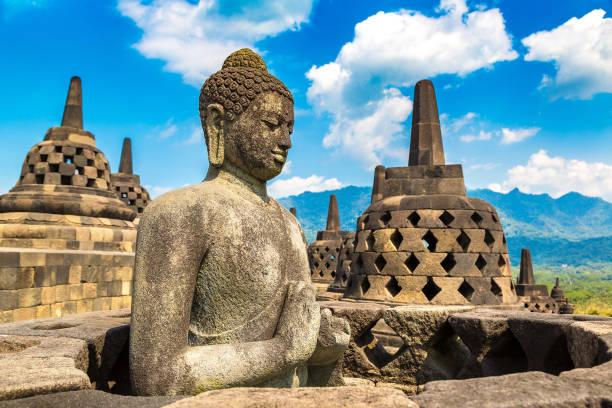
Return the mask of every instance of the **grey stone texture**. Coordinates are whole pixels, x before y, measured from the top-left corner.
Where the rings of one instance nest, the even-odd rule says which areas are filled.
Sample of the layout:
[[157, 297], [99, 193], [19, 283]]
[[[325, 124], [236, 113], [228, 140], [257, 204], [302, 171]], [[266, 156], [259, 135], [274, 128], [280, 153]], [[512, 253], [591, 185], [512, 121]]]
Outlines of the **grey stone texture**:
[[[318, 232], [316, 240], [311, 243], [308, 247], [308, 256], [311, 273], [311, 278], [313, 282], [329, 285], [333, 284], [338, 273], [339, 264], [339, 260], [342, 254], [341, 249], [344, 242], [352, 237], [354, 238], [354, 233], [340, 230], [340, 224], [338, 207], [336, 195], [332, 194], [330, 197], [326, 229]], [[326, 285], [321, 288], [326, 290]]]
[[415, 83], [414, 100], [414, 105], [412, 115], [412, 124], [409, 161], [409, 166], [425, 166], [444, 165], [445, 161], [436, 98], [433, 83], [428, 80], [422, 80]]
[[519, 297], [519, 301], [523, 304], [526, 309], [532, 312], [545, 313], [556, 313], [569, 314], [573, 313], [574, 308], [563, 295], [563, 291], [560, 287], [558, 277], [555, 288], [553, 288], [554, 296], [549, 296], [547, 286], [542, 284], [536, 284], [533, 272], [530, 249], [523, 248], [521, 252], [520, 274], [516, 286], [516, 292]]
[[499, 377], [491, 377], [457, 381], [459, 380], [432, 382], [425, 385], [423, 392], [413, 398], [420, 408], [439, 408], [454, 407], [477, 408], [485, 407], [496, 408], [557, 408], [561, 407], [576, 408], [609, 407], [612, 403], [612, 387], [592, 382], [576, 381], [571, 381], [541, 372], [523, 373], [506, 375]]
[[[59, 339], [69, 345], [73, 338], [85, 345], [86, 349], [85, 359], [79, 358], [77, 367], [86, 372], [95, 388], [103, 390], [109, 390], [108, 380], [116, 381], [112, 374], [123, 351], [125, 355], [122, 359], [127, 360], [127, 349], [129, 333], [129, 308], [115, 311], [103, 311], [73, 315], [60, 319], [37, 319], [0, 325], [0, 336], [30, 336], [30, 338], [42, 338]], [[128, 375], [126, 367], [124, 376]]]
[[282, 408], [286, 407], [305, 408], [364, 408], [368, 407], [395, 408], [418, 408], [417, 404], [413, 402], [399, 390], [370, 387], [352, 387], [348, 390], [344, 387], [328, 387], [324, 388], [301, 388], [293, 389], [257, 388], [236, 388], [225, 390], [206, 392], [194, 397], [178, 401], [168, 406], [168, 408], [213, 408], [227, 406], [238, 408], [252, 408], [259, 407]]
[[38, 394], [91, 388], [91, 383], [86, 373], [88, 361], [86, 342], [76, 339], [10, 335], [0, 335], [0, 400], [9, 400]]
[[[210, 76], [202, 88], [200, 110], [209, 156], [210, 167], [204, 182], [167, 193], [153, 201], [145, 210], [140, 220], [136, 253], [129, 353], [132, 385], [137, 395], [161, 395], [194, 394], [208, 390], [239, 386], [263, 386], [286, 387], [306, 385], [309, 359], [318, 354], [317, 348], [331, 348], [338, 359], [349, 342], [348, 327], [332, 318], [322, 318], [311, 281], [304, 234], [296, 218], [266, 194], [266, 182], [281, 173], [291, 144], [290, 135], [293, 125], [293, 103], [291, 95], [280, 81], [267, 73], [262, 59], [250, 50], [244, 49], [229, 55], [222, 70]], [[239, 103], [234, 104], [225, 94], [236, 91]], [[330, 379], [334, 378], [331, 367], [327, 373]], [[335, 339], [336, 345], [329, 344], [329, 339]]]
[[113, 173], [110, 175], [111, 185], [117, 196], [123, 202], [136, 213], [138, 218], [141, 215], [145, 208], [151, 200], [148, 192], [140, 183], [140, 177], [133, 173], [132, 155], [131, 142], [131, 138], [124, 138], [119, 169], [119, 173]]
[[49, 129], [42, 142], [31, 148], [24, 161], [18, 182], [8, 193], [0, 196], [0, 300], [0, 323], [40, 318], [58, 317], [73, 313], [129, 307], [136, 235], [136, 226], [132, 221], [136, 214], [117, 197], [110, 184], [110, 169], [106, 157], [96, 146], [94, 135], [82, 129], [82, 104], [81, 81], [75, 76], [71, 81], [61, 126]]
[[334, 315], [348, 320], [351, 326], [351, 340], [344, 356], [342, 369], [345, 379], [358, 377], [378, 383], [402, 384], [416, 392], [422, 385], [432, 381], [503, 375], [528, 371], [541, 371], [555, 375], [571, 375], [586, 378], [602, 378], [610, 370], [607, 364], [612, 358], [612, 319], [595, 316], [536, 314], [522, 311], [520, 305], [513, 306], [515, 310], [503, 310], [509, 306], [500, 306], [496, 309], [470, 306], [433, 306], [427, 305], [397, 306], [391, 303], [330, 301], [321, 303], [322, 307], [329, 308]]
[[119, 395], [96, 390], [78, 390], [80, 391], [61, 392], [39, 395], [11, 401], [0, 402], [0, 407], [5, 408], [55, 408], [59, 407], [68, 408], [161, 408], [187, 397], [183, 396], [165, 396], [143, 397]]
[[416, 83], [409, 163], [407, 167], [391, 168], [377, 167], [375, 171], [372, 202], [358, 221], [350, 274], [343, 299], [387, 301], [418, 304], [493, 305], [518, 303], [512, 280], [506, 240], [496, 211], [490, 204], [478, 199], [466, 197], [461, 165], [445, 165], [437, 107], [433, 85], [429, 80]]
[[337, 266], [333, 284], [330, 285], [328, 290], [343, 293], [345, 289], [347, 281], [350, 275], [352, 259], [354, 250], [355, 234], [353, 233], [349, 233], [343, 238], [339, 253], [337, 260]]

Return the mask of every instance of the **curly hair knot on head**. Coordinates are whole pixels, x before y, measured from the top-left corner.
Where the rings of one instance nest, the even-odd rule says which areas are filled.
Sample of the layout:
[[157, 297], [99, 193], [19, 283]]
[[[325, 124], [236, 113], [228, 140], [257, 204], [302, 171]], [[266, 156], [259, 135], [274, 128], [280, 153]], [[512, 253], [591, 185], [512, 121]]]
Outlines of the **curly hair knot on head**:
[[244, 48], [229, 55], [223, 63], [222, 69], [213, 74], [206, 80], [201, 89], [199, 101], [200, 118], [204, 126], [206, 118], [208, 105], [217, 103], [223, 106], [227, 118], [230, 119], [246, 110], [259, 94], [263, 92], [273, 91], [287, 98], [293, 102], [292, 94], [280, 80], [268, 73], [266, 65], [263, 59], [249, 48]]

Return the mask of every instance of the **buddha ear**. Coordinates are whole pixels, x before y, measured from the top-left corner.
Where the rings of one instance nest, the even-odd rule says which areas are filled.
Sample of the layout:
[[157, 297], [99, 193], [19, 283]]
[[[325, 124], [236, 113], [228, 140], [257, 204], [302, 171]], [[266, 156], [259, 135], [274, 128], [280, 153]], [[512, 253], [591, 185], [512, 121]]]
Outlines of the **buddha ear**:
[[224, 161], [224, 113], [224, 109], [222, 105], [214, 103], [207, 106], [206, 124], [207, 144], [209, 161], [212, 166], [221, 167]]

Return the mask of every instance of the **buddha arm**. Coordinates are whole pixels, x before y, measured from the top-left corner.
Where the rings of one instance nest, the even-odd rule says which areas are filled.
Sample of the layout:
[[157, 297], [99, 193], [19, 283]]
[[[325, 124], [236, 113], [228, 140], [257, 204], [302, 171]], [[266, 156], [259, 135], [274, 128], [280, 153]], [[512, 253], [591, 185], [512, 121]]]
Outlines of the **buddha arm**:
[[133, 387], [138, 395], [153, 395], [195, 393], [210, 389], [258, 383], [307, 360], [314, 350], [319, 324], [319, 311], [315, 301], [313, 288], [304, 282], [291, 284], [275, 337], [269, 340], [237, 344], [210, 345], [190, 347], [188, 341], [190, 314], [198, 270], [207, 245], [200, 231], [206, 231], [200, 207], [172, 197], [161, 197], [149, 205], [139, 223], [134, 279], [130, 343], [130, 367]]

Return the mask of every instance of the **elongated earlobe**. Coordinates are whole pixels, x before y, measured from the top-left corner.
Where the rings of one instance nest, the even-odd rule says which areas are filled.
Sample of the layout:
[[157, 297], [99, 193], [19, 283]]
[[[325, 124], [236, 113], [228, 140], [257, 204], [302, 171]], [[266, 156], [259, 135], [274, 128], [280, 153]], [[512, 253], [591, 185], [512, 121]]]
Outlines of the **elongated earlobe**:
[[218, 104], [211, 104], [207, 106], [206, 124], [207, 142], [209, 162], [213, 167], [221, 167], [224, 160], [224, 136], [223, 132], [224, 124], [224, 109], [222, 105]]

